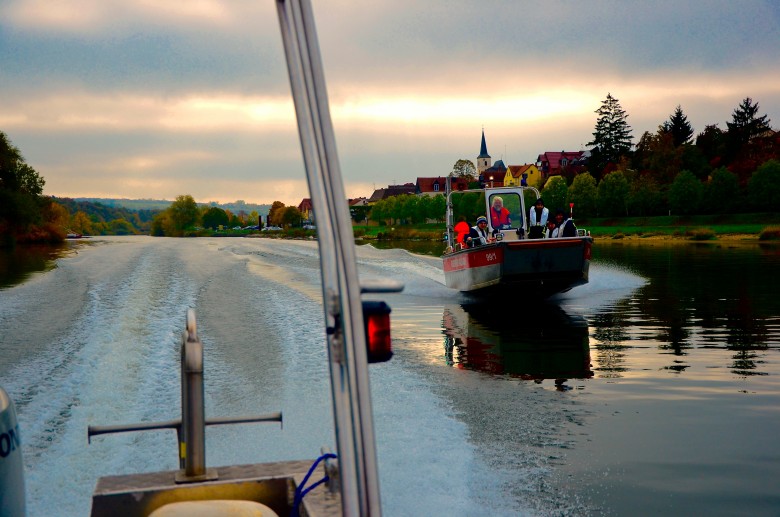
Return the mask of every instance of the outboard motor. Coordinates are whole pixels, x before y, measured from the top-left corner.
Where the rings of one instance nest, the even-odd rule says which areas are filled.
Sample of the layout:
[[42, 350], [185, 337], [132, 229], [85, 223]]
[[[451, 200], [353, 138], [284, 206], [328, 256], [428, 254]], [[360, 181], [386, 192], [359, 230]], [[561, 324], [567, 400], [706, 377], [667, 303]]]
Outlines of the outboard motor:
[[26, 514], [25, 500], [25, 489], [23, 473], [23, 463], [18, 424], [13, 402], [2, 387], [0, 387], [0, 516], [20, 517]]

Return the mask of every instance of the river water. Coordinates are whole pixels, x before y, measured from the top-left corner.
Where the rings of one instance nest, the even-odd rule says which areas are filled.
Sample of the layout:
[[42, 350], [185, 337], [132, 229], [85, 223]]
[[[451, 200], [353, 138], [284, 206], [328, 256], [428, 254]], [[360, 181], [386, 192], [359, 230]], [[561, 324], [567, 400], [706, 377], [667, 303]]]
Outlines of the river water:
[[[754, 244], [606, 243], [596, 241], [590, 283], [545, 303], [518, 292], [517, 299], [479, 304], [445, 287], [439, 259], [396, 249], [357, 248], [362, 278], [394, 278], [407, 284], [404, 293], [382, 296], [391, 305], [395, 356], [389, 363], [370, 366], [383, 505], [386, 515], [640, 515], [644, 514], [777, 515], [780, 508], [780, 444], [780, 304], [776, 296], [780, 248]], [[188, 239], [106, 237], [72, 245], [68, 253], [49, 258], [42, 271], [0, 292], [0, 382], [16, 401], [26, 462], [28, 507], [32, 516], [89, 514], [91, 490], [100, 475], [178, 468], [173, 431], [100, 436], [87, 445], [86, 426], [175, 419], [180, 415], [178, 345], [187, 307], [194, 307], [206, 353], [206, 410], [209, 417], [284, 412], [285, 426], [258, 423], [207, 429], [208, 466], [316, 457], [322, 445], [334, 446], [324, 340], [316, 242], [242, 238]]]

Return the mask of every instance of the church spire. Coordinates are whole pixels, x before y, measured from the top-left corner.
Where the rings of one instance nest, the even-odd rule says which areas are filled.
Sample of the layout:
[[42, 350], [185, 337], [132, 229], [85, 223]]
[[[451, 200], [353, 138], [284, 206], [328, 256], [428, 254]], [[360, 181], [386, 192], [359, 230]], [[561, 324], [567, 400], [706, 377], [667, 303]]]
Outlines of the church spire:
[[491, 158], [487, 151], [485, 136], [483, 126], [482, 134], [480, 154], [477, 158], [477, 171], [480, 175], [487, 169], [491, 166]]
[[484, 128], [483, 127], [482, 134], [480, 153], [477, 159], [482, 158], [490, 158], [490, 156], [487, 151], [485, 136], [484, 132]]

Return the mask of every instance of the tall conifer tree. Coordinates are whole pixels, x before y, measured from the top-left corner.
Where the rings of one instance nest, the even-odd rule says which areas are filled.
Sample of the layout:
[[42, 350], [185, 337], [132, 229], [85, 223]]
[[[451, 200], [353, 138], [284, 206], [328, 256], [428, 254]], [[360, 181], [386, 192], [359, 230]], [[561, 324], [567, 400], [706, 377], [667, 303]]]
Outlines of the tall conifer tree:
[[768, 115], [757, 116], [759, 108], [758, 102], [754, 104], [750, 97], [746, 97], [734, 111], [732, 115], [732, 122], [727, 122], [726, 141], [726, 165], [738, 161], [744, 147], [750, 142], [753, 137], [760, 135], [770, 129]]
[[758, 103], [753, 104], [751, 97], [746, 97], [734, 111], [732, 115], [732, 122], [727, 122], [729, 136], [742, 144], [747, 143], [750, 138], [761, 134], [771, 128], [769, 125], [770, 121], [766, 114], [759, 117], [757, 115], [759, 108]]
[[663, 123], [662, 127], [663, 131], [671, 134], [675, 148], [685, 144], [690, 143], [694, 133], [694, 131], [686, 116], [683, 112], [680, 105], [678, 105], [674, 113], [670, 116], [669, 120]]
[[617, 163], [620, 158], [629, 154], [632, 146], [631, 128], [628, 124], [626, 111], [620, 106], [619, 101], [608, 93], [607, 97], [602, 103], [601, 107], [595, 111], [598, 115], [593, 138], [587, 145], [594, 146], [590, 161], [591, 172], [599, 176], [601, 172], [608, 163]]

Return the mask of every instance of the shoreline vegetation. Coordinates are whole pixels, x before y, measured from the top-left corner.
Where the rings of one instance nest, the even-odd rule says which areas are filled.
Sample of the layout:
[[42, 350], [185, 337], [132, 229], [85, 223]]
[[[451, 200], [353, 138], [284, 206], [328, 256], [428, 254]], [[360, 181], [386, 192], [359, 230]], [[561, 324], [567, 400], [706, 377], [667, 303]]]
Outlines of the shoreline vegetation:
[[[762, 242], [767, 241], [780, 241], [780, 213], [755, 213], [753, 214], [728, 214], [697, 216], [663, 216], [608, 218], [575, 219], [578, 228], [588, 230], [593, 238], [599, 241], [646, 240], [719, 241], [717, 240]], [[354, 226], [355, 236], [367, 240], [425, 240], [430, 241], [441, 240], [446, 229], [442, 224], [426, 224], [425, 225], [385, 226]]]

